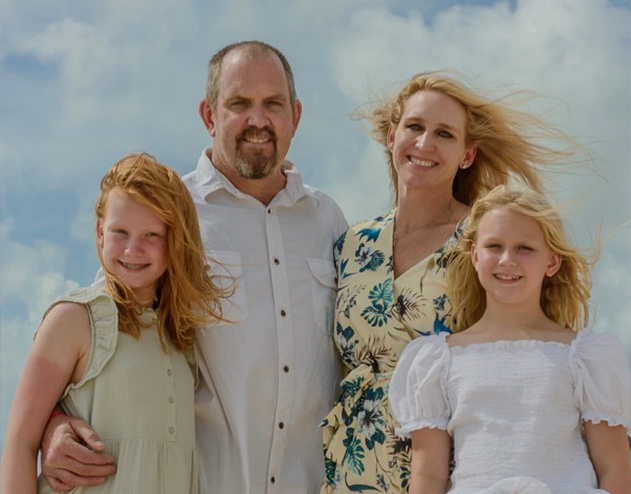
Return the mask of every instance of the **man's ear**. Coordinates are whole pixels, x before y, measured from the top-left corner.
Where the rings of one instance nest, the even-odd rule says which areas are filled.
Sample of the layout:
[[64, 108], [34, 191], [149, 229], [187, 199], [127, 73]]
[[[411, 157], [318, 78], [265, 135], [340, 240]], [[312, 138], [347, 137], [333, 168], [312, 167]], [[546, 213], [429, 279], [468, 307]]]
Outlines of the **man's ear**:
[[296, 99], [292, 111], [293, 129], [292, 138], [295, 133], [299, 125], [302, 113], [302, 105], [300, 101], [301, 100]]
[[200, 101], [198, 110], [201, 118], [207, 130], [211, 137], [215, 138], [215, 128], [213, 111], [210, 104], [205, 98]]

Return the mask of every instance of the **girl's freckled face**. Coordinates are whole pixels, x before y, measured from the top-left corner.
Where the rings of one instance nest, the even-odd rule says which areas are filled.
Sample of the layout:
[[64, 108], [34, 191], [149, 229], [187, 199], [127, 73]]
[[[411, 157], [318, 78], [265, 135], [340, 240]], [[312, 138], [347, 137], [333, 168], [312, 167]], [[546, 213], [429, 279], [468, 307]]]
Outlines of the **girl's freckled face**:
[[97, 236], [105, 267], [116, 275], [135, 293], [142, 305], [151, 306], [155, 297], [158, 281], [167, 269], [167, 226], [149, 207], [137, 202], [129, 195], [119, 190], [112, 190], [107, 200], [105, 218], [97, 223]]

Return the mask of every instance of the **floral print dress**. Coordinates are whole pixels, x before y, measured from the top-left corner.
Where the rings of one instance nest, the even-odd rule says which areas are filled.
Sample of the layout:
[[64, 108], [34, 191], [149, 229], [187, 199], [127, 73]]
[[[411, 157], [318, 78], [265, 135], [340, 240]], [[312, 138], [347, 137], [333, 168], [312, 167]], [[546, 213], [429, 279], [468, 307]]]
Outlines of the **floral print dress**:
[[398, 493], [407, 492], [410, 472], [411, 442], [395, 435], [395, 424], [388, 401], [388, 387], [396, 364], [403, 350], [410, 341], [420, 336], [450, 331], [451, 306], [445, 294], [446, 249], [459, 237], [460, 227], [448, 240], [444, 246], [395, 279], [393, 271], [393, 237], [395, 210], [386, 215], [351, 227], [337, 242], [335, 248], [338, 288], [335, 310], [335, 325], [334, 340], [348, 373], [341, 384], [342, 394], [322, 424], [323, 429], [326, 476], [321, 493], [349, 493], [353, 492]]

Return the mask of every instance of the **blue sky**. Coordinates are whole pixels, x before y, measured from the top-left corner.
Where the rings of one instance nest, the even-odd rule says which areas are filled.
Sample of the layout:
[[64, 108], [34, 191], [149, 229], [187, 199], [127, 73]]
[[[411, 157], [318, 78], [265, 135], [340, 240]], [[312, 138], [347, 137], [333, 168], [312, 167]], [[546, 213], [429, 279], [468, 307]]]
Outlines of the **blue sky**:
[[[202, 149], [211, 143], [196, 112], [204, 93], [207, 59], [225, 44], [244, 39], [262, 39], [279, 47], [291, 62], [305, 112], [288, 156], [299, 166], [306, 181], [328, 192], [339, 202], [350, 222], [376, 215], [386, 209], [391, 198], [383, 151], [348, 114], [376, 96], [388, 93], [416, 72], [446, 68], [460, 70], [478, 87], [499, 95], [518, 89], [534, 90], [548, 98], [532, 107], [575, 136], [593, 153], [597, 172], [554, 176], [556, 198], [572, 203], [564, 210], [579, 243], [585, 246], [602, 231], [607, 235], [631, 219], [631, 2], [627, 0], [522, 0], [518, 1], [296, 0], [211, 2], [199, 0], [106, 0], [96, 3], [77, 0], [0, 0], [0, 413], [1, 443], [15, 386], [43, 310], [61, 292], [91, 283], [97, 264], [93, 238], [93, 205], [101, 176], [126, 153], [145, 150], [184, 174], [195, 166]], [[595, 329], [619, 334], [631, 361], [631, 225], [618, 229], [604, 245], [601, 260], [594, 272]]]

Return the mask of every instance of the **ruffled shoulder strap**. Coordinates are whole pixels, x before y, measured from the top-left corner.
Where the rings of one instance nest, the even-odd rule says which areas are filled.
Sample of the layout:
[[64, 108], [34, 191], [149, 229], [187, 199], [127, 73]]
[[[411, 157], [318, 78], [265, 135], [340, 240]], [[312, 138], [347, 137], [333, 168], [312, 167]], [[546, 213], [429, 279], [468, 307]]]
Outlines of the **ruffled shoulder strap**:
[[446, 392], [446, 382], [451, 361], [451, 355], [446, 338], [448, 333], [438, 333], [440, 334], [419, 337], [408, 344], [404, 350], [394, 372], [389, 389], [389, 397], [392, 410], [395, 417], [400, 426], [397, 430], [398, 434], [406, 436], [411, 432], [423, 428], [435, 428], [446, 429], [451, 413]]
[[92, 337], [89, 361], [83, 376], [79, 382], [68, 385], [62, 397], [66, 396], [70, 390], [80, 387], [98, 375], [114, 354], [118, 338], [118, 313], [116, 305], [110, 296], [99, 288], [89, 287], [72, 291], [56, 300], [49, 308], [46, 313], [54, 306], [62, 302], [72, 302], [85, 305], [88, 311], [90, 321]]
[[596, 424], [605, 420], [610, 426], [623, 425], [629, 431], [631, 427], [631, 371], [621, 342], [615, 335], [608, 333], [597, 333], [586, 329], [579, 332], [571, 346], [569, 361], [575, 384], [574, 395], [576, 404], [580, 411], [583, 420], [590, 421]]

